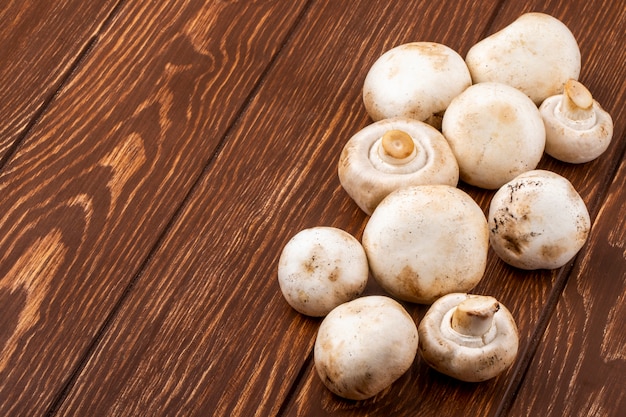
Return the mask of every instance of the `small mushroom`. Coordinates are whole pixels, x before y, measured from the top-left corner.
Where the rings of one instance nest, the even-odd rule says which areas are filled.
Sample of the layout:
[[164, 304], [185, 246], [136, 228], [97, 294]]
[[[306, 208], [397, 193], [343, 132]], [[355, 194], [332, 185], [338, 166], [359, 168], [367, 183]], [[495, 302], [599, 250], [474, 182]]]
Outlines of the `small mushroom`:
[[487, 82], [471, 86], [453, 100], [444, 114], [442, 129], [443, 134], [448, 141], [457, 160], [460, 171], [460, 179], [469, 184], [486, 189], [496, 189], [523, 172], [536, 168], [543, 155], [545, 147], [545, 127], [537, 107], [525, 94], [506, 84]]
[[426, 123], [404, 118], [393, 118], [379, 121], [368, 126], [356, 133], [346, 144], [341, 154], [338, 166], [338, 173], [341, 184], [348, 194], [366, 214], [370, 215], [382, 199], [391, 192], [399, 188], [412, 185], [435, 184], [457, 185], [459, 176], [458, 165], [447, 141], [440, 132]]
[[601, 155], [609, 146], [613, 133], [613, 124], [611, 116], [595, 101], [587, 88], [581, 82], [571, 79], [565, 84], [564, 93], [546, 98], [539, 109], [544, 121], [546, 132], [546, 153], [559, 160], [571, 163], [583, 163], [591, 161]]
[[328, 389], [339, 396], [354, 400], [362, 400], [372, 397], [387, 388], [410, 368], [417, 354], [418, 338], [416, 325], [412, 318], [398, 302], [386, 296], [367, 296], [342, 304], [330, 312], [321, 323], [315, 343], [314, 352], [315, 368], [321, 380]]
[[422, 357], [431, 367], [444, 374], [466, 382], [481, 382], [495, 377], [511, 366], [517, 355], [519, 343], [518, 331], [514, 320], [507, 308], [492, 297], [459, 293], [452, 293], [442, 297], [434, 302], [423, 318], [418, 328], [419, 340], [419, 350]]
[[294, 309], [303, 314], [317, 317], [324, 316], [335, 307], [359, 296], [365, 288], [369, 273], [367, 259], [363, 248], [358, 240], [348, 233], [338, 228], [318, 226], [300, 231], [290, 239], [283, 249], [278, 263], [278, 280], [281, 291], [285, 299]]
[[507, 84], [520, 90], [527, 95], [538, 105], [548, 97], [560, 93], [568, 79], [578, 79], [581, 67], [581, 55], [576, 39], [566, 25], [556, 18], [546, 14], [533, 12], [524, 14], [505, 28], [480, 41], [469, 50], [466, 56], [466, 63], [469, 69], [474, 83], [487, 82], [498, 82]]
[[570, 182], [565, 178], [553, 172], [544, 170], [533, 170], [520, 175], [499, 189], [494, 195], [490, 204], [488, 218], [490, 233], [490, 243], [497, 255], [505, 262], [515, 267], [527, 270], [559, 268], [569, 262], [583, 246], [588, 236], [591, 225], [590, 218], [585, 203]]
[[385, 291], [397, 298], [405, 301], [428, 304], [447, 293], [469, 291], [480, 281], [485, 271], [489, 244], [487, 222], [482, 210], [470, 196], [460, 189], [445, 185], [424, 185], [402, 188], [388, 195], [375, 210], [364, 229], [362, 243], [368, 258], [372, 275]]
[[374, 121], [395, 117], [406, 117], [426, 122], [437, 128], [440, 127], [441, 115], [454, 97], [471, 85], [471, 76], [463, 59], [457, 52], [442, 44], [430, 42], [413, 42], [394, 47], [378, 58], [371, 67], [365, 79], [363, 89], [363, 99], [366, 110]]

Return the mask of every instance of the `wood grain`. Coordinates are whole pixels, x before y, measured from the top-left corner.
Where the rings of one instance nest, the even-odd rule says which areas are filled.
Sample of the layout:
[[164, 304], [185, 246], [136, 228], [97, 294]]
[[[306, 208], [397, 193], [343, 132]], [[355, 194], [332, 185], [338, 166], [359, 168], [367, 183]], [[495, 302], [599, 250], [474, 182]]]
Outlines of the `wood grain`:
[[[196, 2], [171, 0], [158, 2], [124, 2], [26, 135], [24, 142], [0, 172], [0, 388], [0, 415], [37, 415], [311, 415], [525, 415], [527, 408], [548, 416], [552, 411], [605, 410], [613, 402], [622, 408], [624, 326], [620, 325], [625, 280], [588, 280], [588, 273], [626, 274], [623, 262], [611, 263], [624, 249], [623, 203], [626, 101], [626, 68], [613, 63], [625, 61], [625, 12], [619, 3], [606, 4], [598, 0], [429, 2], [399, 1]], [[587, 203], [595, 222], [592, 237], [577, 259], [559, 270], [524, 272], [507, 266], [490, 251], [486, 276], [473, 292], [495, 295], [515, 314], [523, 341], [518, 363], [503, 375], [482, 384], [461, 383], [431, 370], [419, 358], [402, 378], [374, 399], [358, 402], [342, 400], [326, 390], [314, 371], [311, 351], [319, 320], [298, 315], [282, 298], [276, 280], [277, 257], [288, 239], [303, 228], [324, 225], [339, 227], [360, 238], [367, 219], [341, 188], [336, 173], [339, 152], [351, 135], [370, 123], [360, 97], [363, 79], [371, 63], [387, 49], [407, 41], [426, 40], [444, 43], [464, 54], [472, 44], [530, 10], [546, 11], [564, 21], [578, 39], [583, 53], [583, 80], [616, 121], [615, 139], [602, 158], [585, 165], [565, 165], [546, 156], [539, 165], [569, 177]], [[460, 184], [486, 212], [493, 193]], [[404, 304], [417, 322], [427, 307]], [[366, 294], [379, 294], [383, 291], [370, 279]], [[604, 319], [604, 329], [590, 328]], [[607, 335], [600, 343], [590, 335]], [[564, 323], [578, 330], [567, 334]], [[588, 373], [596, 367], [607, 374]]]
[[[110, 14], [114, 11], [118, 0], [88, 1], [39, 2], [24, 0], [11, 0], [3, 2], [0, 12], [0, 79], [3, 83], [0, 92], [0, 167], [38, 116], [44, 111], [46, 106], [102, 28]], [[73, 14], [81, 17], [76, 19], [66, 19]]]
[[[0, 278], [0, 315], [3, 324], [0, 341], [0, 415], [40, 415], [53, 410], [89, 350], [169, 222], [220, 143], [300, 13], [303, 2], [249, 4], [216, 2], [128, 2], [119, 12], [68, 82], [66, 82], [0, 175]], [[84, 18], [66, 13], [67, 20]]]
[[626, 327], [623, 318], [626, 313], [626, 196], [626, 160], [624, 160], [594, 226], [587, 249], [574, 270], [569, 280], [527, 375], [526, 380], [535, 382], [523, 384], [510, 411], [512, 416], [542, 415], [601, 416], [626, 416], [626, 393], [623, 382], [626, 374]]

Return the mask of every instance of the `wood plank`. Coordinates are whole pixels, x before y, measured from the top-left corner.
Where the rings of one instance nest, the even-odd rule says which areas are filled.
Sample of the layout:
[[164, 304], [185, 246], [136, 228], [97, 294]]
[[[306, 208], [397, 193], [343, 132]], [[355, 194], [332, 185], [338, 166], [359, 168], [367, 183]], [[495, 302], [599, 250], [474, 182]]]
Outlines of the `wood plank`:
[[[54, 410], [76, 370], [112, 314], [171, 219], [221, 142], [300, 14], [305, 2], [167, 2], [126, 2], [86, 58], [58, 94], [0, 175], [0, 308], [0, 415], [43, 415]], [[60, 13], [56, 24], [62, 24], [65, 18]], [[65, 20], [73, 21], [71, 13]]]
[[588, 247], [569, 280], [527, 375], [525, 380], [534, 382], [523, 384], [511, 408], [511, 416], [544, 415], [609, 416], [626, 416], [626, 325], [623, 318], [626, 314], [626, 204], [626, 159], [624, 159], [606, 200], [600, 211], [591, 235]]
[[42, 111], [86, 50], [118, 3], [117, 0], [86, 1], [76, 0], [57, 2], [39, 2], [23, 0], [4, 1], [0, 13], [0, 79], [2, 87], [0, 93], [0, 168], [8, 155], [29, 127]]
[[[283, 245], [298, 229], [318, 225], [335, 225], [359, 236], [366, 218], [340, 188], [336, 174], [338, 154], [346, 140], [355, 130], [369, 123], [360, 99], [360, 89], [369, 63], [392, 45], [414, 39], [419, 35], [442, 41], [453, 40], [459, 48], [466, 48], [481, 36], [479, 28], [494, 6], [492, 2], [475, 2], [472, 7], [462, 10], [419, 2], [392, 3], [352, 2], [349, 8], [338, 2], [317, 2], [312, 6], [241, 120], [203, 178], [137, 282], [60, 409], [60, 414], [72, 415], [158, 413], [179, 412], [186, 415], [276, 415], [310, 353], [319, 320], [307, 319], [294, 312], [282, 299], [276, 281], [276, 263]], [[415, 25], [415, 15], [448, 23], [444, 25]], [[452, 31], [466, 25], [475, 31], [468, 34]], [[326, 395], [317, 385], [315, 395]]]

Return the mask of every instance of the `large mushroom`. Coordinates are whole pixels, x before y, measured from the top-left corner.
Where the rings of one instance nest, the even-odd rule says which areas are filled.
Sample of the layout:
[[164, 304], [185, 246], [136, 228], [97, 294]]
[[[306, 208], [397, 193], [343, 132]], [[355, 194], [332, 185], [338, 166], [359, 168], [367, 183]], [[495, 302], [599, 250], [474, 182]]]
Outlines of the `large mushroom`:
[[565, 85], [563, 93], [549, 97], [543, 101], [539, 109], [545, 124], [546, 132], [546, 153], [559, 160], [570, 163], [583, 163], [591, 161], [601, 155], [608, 147], [611, 141], [613, 133], [613, 122], [610, 114], [603, 109], [584, 85], [576, 80], [570, 79]]
[[523, 172], [535, 169], [543, 155], [545, 147], [545, 127], [538, 109], [526, 95], [511, 86], [499, 83], [486, 82], [471, 86], [453, 100], [444, 114], [442, 129], [443, 134], [448, 141], [457, 160], [460, 171], [460, 179], [469, 184], [486, 189], [496, 189]]
[[505, 28], [480, 41], [469, 50], [466, 56], [466, 64], [470, 71], [473, 83], [490, 82], [504, 83], [520, 90], [527, 95], [538, 105], [548, 97], [560, 93], [568, 79], [578, 79], [581, 68], [581, 54], [575, 37], [566, 25], [555, 17], [542, 13], [533, 12], [524, 14]]
[[439, 131], [427, 124], [416, 120], [401, 118], [393, 118], [379, 121], [367, 126], [352, 136], [343, 148], [338, 165], [338, 174], [341, 184], [348, 194], [366, 214], [370, 215], [383, 198], [396, 189], [408, 186], [430, 184], [444, 184], [456, 187], [459, 177], [459, 170], [457, 162], [447, 141]]
[[583, 246], [588, 236], [591, 225], [589, 214], [584, 202], [571, 183], [565, 178], [553, 172], [545, 170], [533, 170], [520, 175], [500, 188], [494, 195], [490, 204], [488, 218], [491, 245], [498, 256], [507, 263], [517, 268], [529, 270], [558, 268], [570, 261]]
[[453, 292], [468, 292], [481, 280], [485, 270], [489, 245], [487, 222], [482, 210], [470, 196], [458, 188], [445, 185], [424, 185], [402, 188], [388, 195], [379, 205], [370, 218], [363, 232], [362, 243], [367, 255], [373, 277], [389, 293], [399, 299], [415, 303], [430, 304], [442, 295]]
[[442, 297], [432, 304], [420, 323], [418, 328], [419, 342], [419, 350], [422, 357], [431, 367], [444, 374], [466, 382], [480, 382], [493, 378], [511, 366], [517, 355], [519, 344], [519, 337], [516, 324], [509, 310], [493, 297], [460, 293], [452, 293]]
[[413, 42], [397, 46], [386, 52], [373, 63], [365, 79], [363, 89], [363, 99], [366, 110], [374, 121], [395, 117], [406, 117], [426, 122], [439, 128], [442, 114], [452, 99], [471, 84], [471, 76], [463, 59], [456, 51], [442, 44], [431, 42]]
[[318, 226], [300, 231], [290, 239], [283, 249], [278, 263], [278, 281], [282, 294], [291, 307], [304, 315], [319, 317], [325, 315], [338, 305], [358, 297], [364, 291], [368, 278], [368, 262], [363, 248], [358, 240], [348, 233], [338, 228]]
[[367, 296], [348, 302], [337, 307], [326, 316], [319, 327], [314, 349], [315, 368], [321, 380], [330, 391], [342, 397], [355, 400], [362, 400], [372, 397], [388, 387], [408, 370], [414, 361], [417, 352], [418, 340], [417, 328], [412, 318], [398, 302], [386, 296]]

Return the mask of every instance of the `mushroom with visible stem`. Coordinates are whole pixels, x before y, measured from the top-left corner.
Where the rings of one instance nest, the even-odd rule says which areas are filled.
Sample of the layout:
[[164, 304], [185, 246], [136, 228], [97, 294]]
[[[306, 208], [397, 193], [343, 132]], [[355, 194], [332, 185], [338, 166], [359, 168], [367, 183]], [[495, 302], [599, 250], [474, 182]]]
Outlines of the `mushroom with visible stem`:
[[360, 242], [350, 234], [338, 228], [319, 226], [300, 231], [290, 239], [283, 249], [278, 264], [278, 280], [281, 291], [289, 305], [299, 312], [309, 316], [320, 317], [325, 315], [338, 305], [358, 297], [363, 291], [367, 283], [369, 271], [366, 255]]
[[442, 44], [431, 42], [412, 42], [392, 48], [377, 59], [371, 67], [365, 79], [363, 89], [363, 102], [368, 113], [374, 121], [395, 117], [406, 117], [426, 122], [440, 129], [441, 116], [452, 99], [471, 84], [471, 76], [463, 59], [457, 52]]
[[447, 139], [459, 165], [460, 179], [469, 184], [486, 189], [496, 189], [523, 172], [536, 168], [544, 153], [545, 145], [545, 127], [537, 107], [525, 94], [506, 84], [486, 82], [471, 86], [453, 100], [444, 114], [442, 129], [443, 135]]
[[613, 124], [611, 116], [593, 98], [589, 90], [581, 83], [571, 78], [565, 85], [563, 94], [551, 96], [544, 100], [539, 109], [546, 127], [546, 153], [559, 160], [570, 163], [583, 163], [591, 161], [601, 155], [609, 146], [613, 133]]
[[447, 293], [469, 291], [480, 281], [485, 271], [489, 244], [487, 222], [482, 210], [470, 196], [460, 189], [446, 185], [423, 185], [398, 189], [386, 197], [375, 210], [364, 229], [362, 243], [367, 255], [372, 275], [382, 288], [398, 299], [416, 303], [428, 304]]
[[470, 71], [473, 83], [490, 82], [504, 83], [518, 89], [529, 96], [537, 106], [547, 97], [560, 93], [568, 79], [578, 79], [581, 68], [581, 56], [577, 41], [572, 33], [564, 23], [548, 14], [533, 12], [522, 15], [508, 26], [486, 38], [471, 47], [466, 56], [466, 63]]
[[570, 261], [583, 246], [588, 236], [591, 225], [590, 217], [585, 203], [573, 186], [567, 179], [553, 172], [545, 170], [533, 170], [520, 175], [500, 188], [493, 196], [489, 207], [488, 218], [491, 245], [498, 256], [507, 263], [517, 268], [529, 270], [558, 268]]
[[458, 165], [447, 141], [440, 132], [428, 124], [415, 120], [403, 118], [393, 118], [379, 121], [367, 126], [351, 137], [342, 150], [338, 165], [338, 174], [341, 184], [348, 194], [366, 214], [371, 215], [375, 208], [384, 197], [396, 189], [407, 186], [430, 184], [444, 184], [454, 186], [458, 184], [459, 172]]
[[314, 347], [314, 360], [317, 373], [324, 385], [332, 392], [342, 397], [355, 400], [362, 400], [372, 397], [387, 388], [410, 368], [417, 354], [418, 334], [414, 320], [398, 302], [386, 296], [365, 296], [338, 306], [325, 317], [319, 328]]
[[460, 293], [452, 293], [442, 297], [434, 302], [423, 318], [418, 328], [419, 340], [419, 350], [422, 357], [431, 367], [444, 374], [466, 382], [481, 382], [495, 377], [511, 366], [517, 355], [519, 344], [519, 337], [517, 327], [511, 313], [493, 297]]

